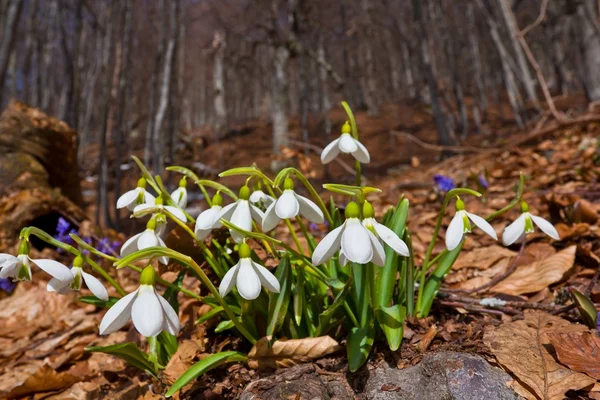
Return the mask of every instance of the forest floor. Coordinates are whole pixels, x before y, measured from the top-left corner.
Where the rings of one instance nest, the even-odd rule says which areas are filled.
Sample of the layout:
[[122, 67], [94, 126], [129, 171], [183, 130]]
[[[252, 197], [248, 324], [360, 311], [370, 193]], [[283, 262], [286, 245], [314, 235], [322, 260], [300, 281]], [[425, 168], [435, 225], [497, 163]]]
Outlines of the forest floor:
[[[467, 140], [470, 145], [453, 148], [454, 155], [441, 161], [439, 148], [435, 147], [436, 135], [431, 115], [426, 109], [407, 105], [386, 105], [378, 119], [359, 112], [356, 116], [362, 140], [371, 153], [372, 163], [362, 170], [369, 184], [384, 190], [381, 196], [372, 198], [380, 215], [403, 195], [411, 201], [408, 227], [412, 233], [417, 264], [422, 261], [442, 200], [432, 180], [434, 173], [452, 177], [458, 185], [478, 189], [479, 176], [485, 176], [488, 187], [481, 201], [465, 197], [467, 211], [484, 216], [507, 205], [514, 197], [520, 172], [527, 176], [525, 198], [534, 214], [552, 220], [563, 240], [554, 242], [540, 233], [529, 235], [524, 249], [517, 245], [507, 248], [476, 231], [469, 235], [463, 251], [449, 274], [429, 318], [407, 321], [401, 350], [391, 353], [383, 343], [375, 343], [368, 365], [353, 375], [348, 372], [343, 351], [315, 363], [322, 373], [345, 382], [361, 398], [370, 371], [383, 364], [405, 368], [419, 363], [425, 354], [447, 350], [479, 354], [513, 376], [512, 388], [526, 398], [600, 398], [598, 340], [594, 332], [586, 329], [567, 291], [571, 287], [590, 295], [594, 302], [600, 302], [599, 267], [600, 169], [599, 118], [593, 118], [561, 126], [550, 121], [519, 130], [496, 114], [490, 114], [488, 133]], [[104, 310], [78, 302], [75, 294], [60, 296], [45, 291], [46, 275], [36, 272], [32, 283], [20, 283], [12, 295], [0, 295], [0, 398], [63, 399], [67, 398], [160, 399], [165, 387], [197, 360], [221, 350], [249, 351], [249, 347], [233, 335], [214, 335], [215, 320], [199, 325], [192, 323], [209, 309], [193, 300], [182, 301], [180, 311], [182, 326], [179, 349], [158, 381], [110, 355], [84, 352], [85, 346], [141, 341], [134, 328], [104, 337], [97, 336], [98, 325]], [[207, 172], [255, 163], [267, 172], [272, 162], [269, 125], [259, 123], [242, 128], [215, 144], [209, 132], [195, 132], [189, 143], [204, 143], [203, 149], [193, 144], [178, 152], [182, 165], [200, 162], [208, 167]], [[184, 389], [180, 398], [216, 399], [237, 397], [249, 382], [273, 373], [255, 370], [239, 363], [209, 372]], [[307, 173], [316, 182], [352, 182], [353, 175], [341, 164], [333, 162], [326, 175], [318, 160], [318, 150], [305, 155], [301, 145], [287, 150], [288, 162]], [[120, 269], [117, 276], [127, 292], [137, 287], [136, 275]], [[516, 208], [493, 223], [499, 236], [507, 224], [519, 215]], [[334, 138], [345, 118], [342, 109], [331, 111]], [[60, 259], [64, 256], [47, 247], [37, 256]], [[166, 243], [180, 248], [192, 244], [180, 243], [174, 230]], [[301, 136], [297, 121], [292, 121], [290, 135], [298, 140]], [[187, 289], [205, 292], [195, 280], [184, 281]], [[325, 137], [315, 137], [311, 144], [321, 149], [326, 143]], [[171, 281], [177, 272], [165, 270], [162, 277]], [[406, 137], [405, 132], [427, 144], [420, 145]], [[503, 301], [492, 303], [479, 300], [492, 297]], [[448, 211], [443, 224], [448, 225], [453, 210]], [[443, 250], [443, 240], [439, 240], [434, 251]], [[226, 182], [234, 187], [242, 182], [233, 180]], [[91, 179], [85, 179], [82, 184], [91, 188]], [[350, 168], [353, 160], [342, 157]]]

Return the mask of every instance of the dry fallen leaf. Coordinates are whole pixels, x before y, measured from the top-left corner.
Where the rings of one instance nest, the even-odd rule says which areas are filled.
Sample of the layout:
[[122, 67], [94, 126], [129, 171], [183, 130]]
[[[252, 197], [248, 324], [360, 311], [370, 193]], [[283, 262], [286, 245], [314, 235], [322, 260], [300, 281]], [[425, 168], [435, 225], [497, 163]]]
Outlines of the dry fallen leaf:
[[582, 372], [596, 379], [600, 379], [600, 338], [592, 334], [588, 333], [579, 334], [575, 333], [549, 333], [548, 337], [554, 348], [561, 363], [566, 365], [573, 370], [578, 372]]
[[453, 266], [454, 271], [470, 267], [484, 270], [489, 268], [503, 258], [507, 258], [514, 257], [517, 253], [510, 250], [504, 247], [494, 245], [486, 247], [479, 247], [467, 252], [462, 252]]
[[548, 337], [548, 333], [584, 332], [588, 329], [582, 325], [573, 324], [563, 319], [541, 311], [535, 311], [527, 310], [523, 320], [506, 324], [487, 332], [484, 336], [484, 341], [501, 365], [515, 376], [521, 386], [531, 391], [541, 399], [546, 400], [556, 400], [563, 399], [565, 393], [569, 390], [578, 390], [594, 384], [596, 380], [586, 375], [566, 368], [559, 364], [549, 352], [547, 345], [550, 343]]
[[515, 272], [492, 288], [491, 291], [514, 295], [537, 292], [552, 284], [560, 281], [566, 273], [573, 267], [575, 259], [576, 246], [571, 246], [549, 257], [518, 268]]
[[318, 359], [335, 352], [342, 348], [337, 341], [329, 336], [321, 336], [321, 337], [287, 340], [276, 340], [269, 346], [269, 337], [263, 337], [256, 343], [248, 354], [250, 360], [248, 364], [251, 368], [258, 368], [262, 369], [271, 368], [289, 367], [299, 363], [308, 362]]
[[435, 324], [430, 326], [430, 327], [419, 343], [418, 346], [421, 353], [424, 353], [427, 349], [435, 337], [437, 333], [437, 328]]

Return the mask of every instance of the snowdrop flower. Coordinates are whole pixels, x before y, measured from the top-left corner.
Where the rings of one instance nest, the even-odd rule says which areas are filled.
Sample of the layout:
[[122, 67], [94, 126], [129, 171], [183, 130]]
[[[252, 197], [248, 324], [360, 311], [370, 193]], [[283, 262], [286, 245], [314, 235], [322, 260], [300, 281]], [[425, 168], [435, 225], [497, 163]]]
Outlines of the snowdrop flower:
[[156, 198], [145, 189], [146, 185], [146, 181], [143, 177], [138, 180], [136, 189], [131, 190], [121, 195], [117, 201], [117, 209], [120, 209], [126, 207], [130, 210], [134, 209], [136, 205], [147, 203], [148, 204], [153, 204]]
[[450, 223], [446, 232], [446, 246], [449, 251], [453, 250], [459, 245], [463, 238], [465, 233], [471, 233], [471, 222], [481, 229], [487, 234], [496, 240], [497, 240], [497, 236], [493, 227], [481, 217], [464, 210], [464, 203], [457, 195], [456, 206], [456, 213]]
[[261, 188], [260, 184], [257, 186], [255, 186], [253, 191], [249, 198], [249, 200], [252, 204], [257, 205], [261, 205], [267, 207], [274, 202], [275, 202], [275, 198], [265, 193], [261, 190]]
[[321, 241], [315, 249], [312, 256], [312, 261], [313, 265], [319, 265], [330, 259], [336, 251], [340, 250], [340, 261], [343, 265], [349, 261], [361, 264], [366, 264], [372, 261], [376, 265], [383, 266], [385, 263], [385, 253], [383, 247], [378, 239], [369, 229], [365, 228], [359, 219], [360, 213], [360, 207], [354, 202], [350, 202], [346, 207], [345, 213], [346, 219], [344, 223], [327, 234]]
[[559, 234], [552, 224], [541, 217], [532, 215], [529, 211], [529, 205], [525, 202], [521, 202], [521, 210], [522, 214], [513, 222], [505, 228], [502, 238], [504, 245], [509, 246], [514, 243], [522, 241], [528, 233], [532, 233], [534, 230], [534, 223], [543, 232], [555, 240], [560, 240]]
[[284, 190], [282, 195], [273, 203], [269, 206], [265, 212], [265, 216], [262, 223], [262, 230], [266, 232], [270, 231], [278, 224], [281, 219], [290, 219], [295, 217], [299, 214], [305, 217], [310, 221], [316, 223], [323, 223], [324, 219], [323, 213], [316, 204], [307, 198], [296, 194], [293, 189], [294, 187], [293, 182], [290, 178], [286, 178], [284, 184]]
[[180, 329], [180, 323], [177, 314], [173, 308], [161, 295], [157, 293], [154, 286], [156, 279], [156, 274], [153, 267], [149, 265], [142, 272], [140, 276], [140, 286], [133, 292], [123, 297], [114, 304], [108, 311], [103, 318], [100, 324], [99, 331], [100, 335], [106, 335], [118, 331], [131, 319], [137, 331], [145, 337], [152, 337], [157, 336], [160, 332], [165, 331], [173, 335], [177, 335]]
[[[157, 223], [155, 218], [151, 218], [148, 222], [145, 231], [135, 235], [126, 241], [121, 248], [120, 255], [124, 257], [137, 251], [156, 246], [167, 247], [156, 231], [157, 227]], [[157, 259], [163, 264], [167, 266], [169, 258], [165, 256], [162, 256]]]
[[187, 205], [188, 200], [188, 196], [186, 186], [187, 183], [185, 177], [179, 181], [179, 187], [173, 191], [170, 196], [180, 208], [184, 209]]
[[81, 256], [77, 256], [73, 262], [73, 266], [70, 270], [72, 276], [70, 281], [64, 281], [57, 278], [52, 278], [47, 285], [47, 291], [54, 291], [60, 294], [65, 294], [71, 291], [79, 291], [81, 288], [83, 280], [90, 291], [98, 298], [104, 301], [108, 301], [109, 297], [106, 289], [98, 279], [82, 270], [83, 263], [83, 259]]
[[[249, 187], [245, 185], [240, 189], [238, 199], [236, 202], [228, 205], [221, 210], [218, 219], [222, 218], [230, 222], [240, 228], [246, 231], [252, 231], [252, 221], [253, 219], [261, 225], [264, 218], [264, 214], [260, 209], [249, 202], [250, 192]], [[244, 239], [244, 235], [230, 228], [230, 233], [235, 241], [239, 244]]]
[[241, 297], [247, 300], [251, 300], [255, 299], [259, 296], [261, 289], [261, 285], [270, 291], [278, 294], [280, 290], [280, 285], [277, 279], [268, 269], [252, 260], [250, 247], [244, 242], [240, 245], [239, 252], [239, 262], [229, 270], [223, 278], [219, 287], [219, 294], [224, 297], [236, 286]]
[[342, 133], [340, 137], [332, 142], [323, 149], [321, 156], [321, 160], [324, 165], [330, 162], [341, 152], [347, 154], [351, 154], [357, 160], [362, 163], [370, 163], [370, 156], [368, 150], [356, 139], [351, 134], [351, 127], [348, 121], [342, 127]]
[[195, 228], [194, 232], [197, 240], [204, 240], [210, 233], [214, 229], [220, 228], [223, 225], [221, 225], [219, 216], [222, 209], [222, 197], [218, 192], [213, 196], [211, 208], [203, 211], [198, 217], [196, 221]]
[[384, 225], [377, 222], [374, 217], [374, 208], [367, 200], [363, 205], [363, 218], [362, 224], [378, 238], [384, 242], [397, 253], [408, 258], [410, 253], [408, 248], [404, 241], [390, 229]]
[[63, 281], [70, 281], [72, 278], [69, 268], [54, 260], [44, 259], [32, 259], [28, 256], [29, 252], [29, 244], [26, 240], [22, 240], [18, 249], [18, 254], [16, 257], [9, 254], [0, 254], [0, 278], [13, 278], [13, 280], [25, 280], [30, 281], [32, 277], [31, 268], [31, 262], [53, 277]]
[[184, 223], [188, 222], [185, 214], [180, 208], [163, 204], [162, 196], [158, 196], [155, 200], [154, 204], [141, 204], [136, 206], [133, 210], [134, 214], [140, 213], [147, 210], [151, 210], [155, 211], [155, 214], [160, 214], [166, 210], [176, 218]]

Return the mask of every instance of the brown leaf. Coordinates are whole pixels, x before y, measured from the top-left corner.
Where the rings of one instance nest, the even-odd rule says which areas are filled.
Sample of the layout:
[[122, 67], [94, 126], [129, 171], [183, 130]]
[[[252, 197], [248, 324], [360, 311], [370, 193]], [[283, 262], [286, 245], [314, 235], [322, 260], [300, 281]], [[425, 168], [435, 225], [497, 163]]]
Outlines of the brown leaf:
[[517, 295], [536, 292], [545, 288], [548, 286], [561, 280], [566, 272], [574, 266], [576, 246], [571, 246], [549, 257], [518, 268], [515, 272], [490, 290], [507, 294]]
[[525, 314], [524, 320], [504, 324], [499, 327], [487, 332], [484, 336], [484, 341], [501, 365], [514, 374], [520, 385], [544, 400], [554, 400], [563, 399], [565, 393], [569, 390], [577, 390], [594, 384], [595, 380], [584, 374], [567, 369], [558, 363], [549, 351], [548, 333], [577, 332], [584, 332], [588, 329], [581, 325], [573, 324], [563, 319], [541, 311], [535, 311], [527, 310]]
[[588, 333], [579, 334], [575, 333], [549, 333], [548, 337], [555, 349], [560, 362], [568, 366], [573, 370], [578, 372], [582, 372], [596, 379], [600, 379], [600, 338], [592, 334]]
[[493, 245], [488, 247], [479, 247], [471, 251], [461, 253], [452, 268], [455, 270], [470, 267], [484, 270], [489, 268], [500, 260], [506, 258], [514, 257], [517, 253], [514, 252], [504, 247]]
[[318, 359], [335, 352], [342, 348], [337, 341], [329, 336], [320, 336], [322, 337], [286, 340], [283, 339], [275, 341], [269, 346], [269, 337], [263, 337], [256, 343], [248, 354], [250, 360], [248, 364], [251, 368], [261, 368], [259, 369], [272, 368], [289, 367], [299, 363], [309, 362]]

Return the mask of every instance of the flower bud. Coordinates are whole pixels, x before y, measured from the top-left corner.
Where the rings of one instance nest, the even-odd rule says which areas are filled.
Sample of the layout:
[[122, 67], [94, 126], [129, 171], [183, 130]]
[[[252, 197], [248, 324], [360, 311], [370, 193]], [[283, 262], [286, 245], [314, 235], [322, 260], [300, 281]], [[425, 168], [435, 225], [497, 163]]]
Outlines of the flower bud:
[[351, 134], [352, 130], [349, 121], [346, 121], [342, 127], [341, 129], [341, 133], [344, 134]]
[[240, 259], [246, 258], [250, 258], [251, 256], [251, 250], [249, 246], [246, 242], [244, 242], [240, 244], [238, 252], [239, 254]]
[[146, 178], [142, 177], [137, 181], [137, 187], [141, 188], [145, 188], [147, 184]]
[[349, 202], [346, 207], [345, 212], [345, 216], [347, 219], [352, 218], [359, 218], [360, 216], [360, 209], [357, 203], [353, 202]]
[[461, 211], [465, 209], [465, 205], [461, 198], [457, 196], [456, 204], [455, 205], [456, 211]]
[[183, 177], [179, 182], [178, 186], [182, 188], [185, 188], [187, 185], [187, 181], [185, 177]]
[[143, 285], [148, 285], [152, 286], [155, 284], [156, 278], [156, 273], [153, 266], [152, 265], [148, 265], [143, 269], [141, 274], [140, 277], [140, 284]]
[[222, 206], [223, 200], [221, 195], [218, 192], [213, 196], [212, 201], [212, 206]]
[[363, 217], [366, 218], [374, 218], [375, 214], [374, 213], [374, 208], [371, 203], [370, 203], [367, 201], [365, 201], [363, 205]]
[[238, 196], [240, 200], [248, 200], [250, 196], [250, 189], [247, 185], [243, 185], [245, 186], [242, 186], [239, 192], [239, 196]]
[[83, 266], [84, 260], [82, 256], [81, 255], [77, 255], [79, 256], [76, 256], [73, 262], [73, 267], [77, 268], [81, 268]]
[[294, 188], [294, 184], [292, 179], [288, 177], [287, 177], [284, 182], [284, 190], [293, 190]]

